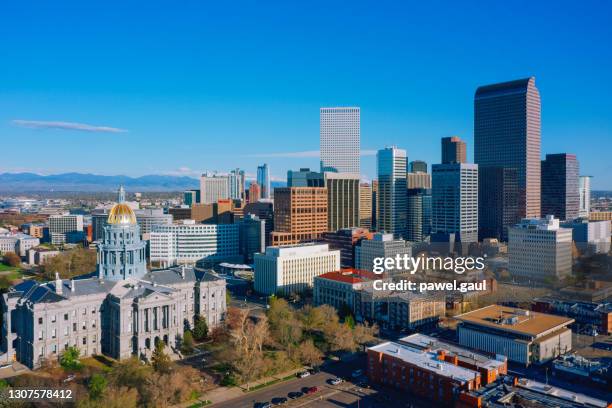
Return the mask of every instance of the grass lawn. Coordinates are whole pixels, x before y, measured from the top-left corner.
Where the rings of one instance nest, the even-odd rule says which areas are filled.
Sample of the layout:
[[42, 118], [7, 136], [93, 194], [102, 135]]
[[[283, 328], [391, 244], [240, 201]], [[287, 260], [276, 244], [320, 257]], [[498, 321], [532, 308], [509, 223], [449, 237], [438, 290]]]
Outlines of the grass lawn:
[[[252, 392], [266, 387], [272, 385], [292, 379], [296, 378], [297, 377], [293, 374], [285, 377], [279, 378], [269, 381], [265, 383], [259, 384], [247, 390], [243, 389], [244, 392]], [[244, 386], [245, 384], [241, 385]]]
[[0, 272], [17, 271], [21, 270], [20, 269], [19, 267], [14, 267], [6, 265], [2, 263], [0, 263]]

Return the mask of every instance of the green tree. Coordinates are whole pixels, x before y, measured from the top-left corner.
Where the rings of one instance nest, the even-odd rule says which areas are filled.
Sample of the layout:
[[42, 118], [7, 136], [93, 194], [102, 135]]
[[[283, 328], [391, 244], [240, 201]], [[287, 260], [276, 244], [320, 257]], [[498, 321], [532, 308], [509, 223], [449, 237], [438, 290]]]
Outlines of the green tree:
[[96, 251], [82, 248], [79, 248], [63, 252], [58, 255], [51, 258], [45, 262], [41, 269], [45, 278], [49, 280], [55, 279], [55, 272], [58, 272], [61, 278], [66, 279], [85, 274], [95, 271], [97, 258]]
[[182, 349], [186, 352], [190, 352], [193, 350], [194, 344], [193, 336], [191, 332], [192, 331], [186, 330], [184, 333], [182, 341]]
[[344, 324], [348, 325], [351, 329], [354, 329], [355, 327], [355, 321], [352, 315], [350, 315], [350, 314], [346, 316], [344, 320]]
[[3, 263], [8, 266], [15, 267], [19, 267], [21, 263], [21, 260], [19, 256], [14, 252], [7, 252], [3, 254]]
[[195, 318], [193, 332], [193, 336], [196, 340], [200, 341], [205, 340], [208, 334], [208, 327], [205, 318], [202, 316], [196, 315]]
[[80, 354], [80, 350], [76, 347], [70, 346], [63, 352], [60, 358], [60, 364], [64, 369], [71, 370], [76, 370], [81, 368], [83, 366], [79, 360]]
[[108, 383], [107, 378], [100, 374], [93, 374], [90, 379], [88, 385], [89, 395], [92, 400], [99, 400], [103, 395], [107, 387]]
[[152, 365], [155, 371], [162, 373], [166, 373], [170, 372], [171, 366], [171, 362], [170, 357], [166, 354], [164, 350], [165, 344], [163, 341], [159, 340], [155, 343], [155, 348], [152, 355]]
[[297, 353], [302, 364], [314, 367], [320, 365], [322, 361], [323, 353], [316, 347], [311, 339], [307, 339], [298, 346]]

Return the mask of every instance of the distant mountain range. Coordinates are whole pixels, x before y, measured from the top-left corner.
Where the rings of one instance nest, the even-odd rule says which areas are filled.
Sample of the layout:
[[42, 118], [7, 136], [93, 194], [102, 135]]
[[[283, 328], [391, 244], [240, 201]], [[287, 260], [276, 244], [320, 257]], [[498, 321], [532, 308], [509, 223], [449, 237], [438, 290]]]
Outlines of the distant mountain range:
[[[67, 173], [45, 176], [32, 173], [0, 173], [0, 191], [5, 193], [38, 192], [115, 192], [119, 185], [123, 185], [129, 192], [160, 192], [181, 191], [199, 188], [199, 179], [185, 176], [157, 175], [148, 175], [140, 177], [132, 177], [120, 175], [111, 176], [77, 173]], [[273, 188], [285, 186], [285, 182], [271, 182]]]
[[47, 191], [94, 192], [116, 191], [119, 185], [124, 185], [127, 191], [153, 192], [180, 191], [198, 188], [200, 183], [197, 179], [185, 176], [153, 175], [148, 175], [136, 178], [120, 175], [115, 176], [75, 173], [67, 173], [45, 176], [32, 173], [1, 173], [0, 178], [0, 192], [43, 192]]

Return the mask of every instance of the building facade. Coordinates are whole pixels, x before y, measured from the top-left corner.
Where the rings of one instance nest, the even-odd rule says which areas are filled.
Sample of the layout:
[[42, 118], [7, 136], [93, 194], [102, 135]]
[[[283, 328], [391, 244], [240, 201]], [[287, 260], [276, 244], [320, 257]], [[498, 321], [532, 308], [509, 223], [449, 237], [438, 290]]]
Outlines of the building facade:
[[443, 234], [454, 234], [456, 241], [466, 243], [478, 241], [478, 164], [457, 163], [455, 164], [432, 164], [432, 233]]
[[272, 196], [270, 174], [268, 164], [264, 164], [257, 167], [257, 184], [259, 184], [261, 188], [261, 198], [266, 199], [270, 199]]
[[441, 154], [442, 164], [462, 163], [467, 163], [467, 154], [466, 143], [456, 136], [450, 137], [445, 137], [441, 139]]
[[[475, 93], [474, 108], [474, 161], [483, 172], [486, 167], [492, 166], [516, 169], [519, 189], [519, 218], [539, 217], [541, 208], [540, 195], [541, 191], [540, 172], [541, 126], [541, 106], [539, 92], [535, 84], [535, 77], [479, 87]], [[480, 192], [482, 196], [487, 193], [482, 185]]]
[[588, 218], [590, 212], [591, 190], [590, 184], [592, 176], [579, 176], [579, 217]]
[[487, 192], [479, 196], [478, 208], [479, 226], [479, 239], [494, 238], [507, 243], [508, 237], [508, 228], [514, 225], [520, 221], [519, 210], [519, 195], [518, 174], [515, 168], [505, 168], [501, 166], [488, 166], [479, 170], [479, 191]]
[[393, 147], [389, 147], [384, 149], [379, 150], [377, 154], [377, 171], [378, 179], [377, 202], [377, 209], [378, 213], [376, 221], [377, 230], [381, 232], [392, 233], [396, 238], [400, 238], [404, 236], [406, 232], [406, 174], [407, 156], [405, 150]]
[[287, 187], [275, 189], [274, 198], [274, 230], [272, 234], [272, 245], [292, 245], [305, 242], [311, 242], [319, 239], [322, 233], [328, 230], [328, 196], [327, 189], [323, 187]]
[[432, 198], [431, 189], [417, 188], [409, 188], [407, 191], [407, 232], [405, 237], [407, 241], [420, 242], [426, 241], [431, 234], [432, 222]]
[[201, 203], [206, 204], [211, 204], [215, 203], [220, 199], [226, 199], [230, 197], [230, 186], [229, 177], [225, 175], [220, 175], [207, 173], [200, 176], [200, 191]]
[[335, 231], [346, 228], [359, 227], [360, 221], [359, 215], [360, 183], [360, 178], [359, 174], [340, 173], [334, 173], [328, 172], [324, 174], [325, 185], [328, 195], [328, 222], [327, 231]]
[[509, 229], [508, 254], [508, 265], [509, 273], [513, 278], [536, 283], [546, 283], [550, 284], [571, 275], [572, 267], [572, 229], [560, 227], [559, 220], [551, 216], [544, 219], [524, 219], [520, 223]]
[[579, 216], [580, 204], [579, 177], [579, 165], [575, 155], [563, 153], [561, 154], [547, 154], [546, 159], [541, 162], [541, 215], [552, 215], [561, 220], [573, 220]]
[[302, 245], [279, 247], [267, 247], [265, 253], [255, 254], [254, 288], [258, 293], [269, 295], [279, 293], [286, 295], [293, 293], [300, 293], [313, 286], [314, 278], [322, 274], [340, 269], [340, 250], [329, 250], [328, 244]]
[[346, 228], [335, 231], [324, 232], [321, 237], [321, 242], [328, 244], [330, 249], [335, 250], [340, 250], [341, 254], [341, 266], [344, 268], [351, 268], [355, 266], [355, 249], [363, 239], [371, 239], [373, 235], [369, 230], [362, 228]]
[[392, 234], [375, 233], [371, 239], [365, 239], [361, 240], [359, 245], [355, 247], [355, 267], [358, 269], [373, 272], [374, 258], [380, 258], [393, 257], [406, 254], [412, 256], [412, 248], [411, 244], [401, 239], [394, 239]]
[[52, 245], [54, 244], [74, 243], [69, 239], [70, 233], [83, 231], [83, 216], [74, 214], [64, 214], [62, 215], [51, 215], [48, 220], [49, 226], [49, 232]]
[[370, 184], [366, 183], [361, 183], [359, 187], [359, 227], [364, 228], [371, 230], [372, 228], [372, 214], [373, 210], [372, 205], [372, 188]]
[[321, 172], [334, 172], [360, 174], [360, 107], [333, 107], [331, 108], [320, 108], [320, 150]]
[[409, 172], [412, 173], [427, 173], [428, 171], [428, 166], [426, 162], [424, 161], [418, 160], [414, 160], [416, 161], [411, 161], [409, 164]]
[[266, 222], [255, 215], [249, 214], [242, 219], [238, 221], [239, 235], [239, 252], [244, 258], [244, 262], [251, 265], [254, 261], [254, 253], [264, 253], [266, 245], [265, 241], [266, 237]]

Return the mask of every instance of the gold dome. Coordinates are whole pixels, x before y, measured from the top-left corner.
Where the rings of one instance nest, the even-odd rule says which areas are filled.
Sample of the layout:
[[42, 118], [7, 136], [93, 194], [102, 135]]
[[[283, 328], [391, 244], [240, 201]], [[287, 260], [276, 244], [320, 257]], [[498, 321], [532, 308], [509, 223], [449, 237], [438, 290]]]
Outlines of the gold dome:
[[136, 217], [133, 211], [127, 204], [121, 202], [116, 204], [115, 204], [111, 210], [107, 220], [107, 224], [137, 224]]

